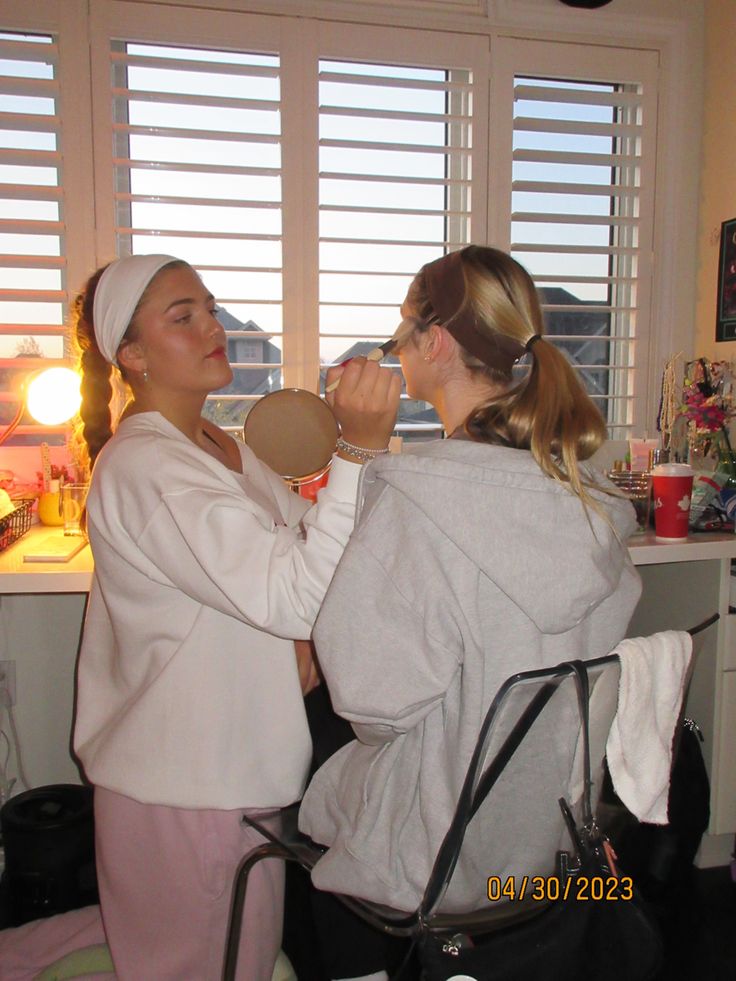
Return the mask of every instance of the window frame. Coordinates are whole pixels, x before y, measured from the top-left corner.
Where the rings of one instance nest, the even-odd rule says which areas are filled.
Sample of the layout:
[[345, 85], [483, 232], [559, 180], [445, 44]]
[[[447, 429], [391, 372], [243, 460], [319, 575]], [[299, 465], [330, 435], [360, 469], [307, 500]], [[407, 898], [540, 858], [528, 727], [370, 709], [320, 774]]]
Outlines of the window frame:
[[[225, 11], [200, 8], [197, 0], [179, 0], [176, 9], [143, 0], [28, 0], [20, 8], [9, 0], [0, 0], [2, 29], [52, 33], [58, 37], [64, 165], [63, 190], [66, 217], [66, 291], [71, 298], [94, 268], [114, 255], [113, 215], [105, 182], [105, 162], [113, 155], [109, 125], [91, 105], [90, 92], [109, 84], [96, 49], [101, 39], [116, 36], [144, 41], [166, 40], [173, 43], [217, 44], [225, 34], [241, 38], [243, 23], [257, 35], [274, 37], [282, 59], [282, 109], [284, 121], [284, 384], [315, 389], [318, 359], [314, 312], [317, 301], [317, 156], [303, 134], [316, 130], [316, 97], [309, 112], [303, 109], [305, 66], [321, 58], [345, 57], [367, 48], [369, 38], [380, 38], [382, 47], [372, 55], [386, 60], [411, 32], [432, 36], [440, 47], [448, 33], [462, 35], [490, 51], [492, 68], [485, 100], [489, 110], [475, 120], [485, 131], [484, 140], [474, 139], [474, 148], [485, 147], [487, 180], [476, 180], [472, 209], [486, 202], [474, 224], [473, 238], [506, 248], [510, 245], [510, 138], [503, 152], [503, 132], [512, 122], [501, 118], [502, 107], [513, 105], [507, 72], [498, 70], [515, 46], [545, 51], [556, 45], [582, 59], [592, 58], [598, 78], [603, 56], [615, 66], [610, 80], [623, 81], [621, 65], [647, 51], [658, 59], [659, 107], [656, 155], [649, 160], [654, 180], [648, 257], [641, 253], [651, 275], [640, 274], [639, 337], [647, 327], [647, 358], [637, 353], [634, 432], [654, 429], [660, 362], [674, 350], [692, 348], [696, 269], [693, 261], [698, 188], [691, 175], [696, 159], [697, 119], [682, 106], [697, 110], [697, 87], [685, 81], [692, 54], [689, 17], [652, 22], [639, 40], [611, 22], [594, 40], [563, 11], [543, 40], [540, 25], [519, 11], [518, 24], [500, 28], [491, 13], [467, 21], [454, 10], [439, 14], [440, 3], [391, 4], [391, 12], [365, 12], [350, 4], [343, 22], [318, 18], [338, 16], [328, 3], [320, 9], [274, 0], [263, 14], [249, 12], [265, 4], [234, 3]], [[540, 74], [540, 62], [515, 61], [510, 74]], [[567, 60], [562, 74], [572, 78], [573, 63]], [[678, 209], [665, 206], [677, 193]]]

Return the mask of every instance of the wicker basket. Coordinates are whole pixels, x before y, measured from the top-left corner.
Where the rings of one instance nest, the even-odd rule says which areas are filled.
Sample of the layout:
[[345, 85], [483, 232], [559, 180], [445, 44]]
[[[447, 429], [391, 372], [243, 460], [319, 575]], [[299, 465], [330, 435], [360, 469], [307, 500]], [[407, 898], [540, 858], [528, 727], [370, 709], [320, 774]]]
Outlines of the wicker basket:
[[16, 509], [0, 520], [0, 553], [16, 542], [28, 531], [31, 525], [31, 512], [34, 501], [32, 498], [17, 502]]

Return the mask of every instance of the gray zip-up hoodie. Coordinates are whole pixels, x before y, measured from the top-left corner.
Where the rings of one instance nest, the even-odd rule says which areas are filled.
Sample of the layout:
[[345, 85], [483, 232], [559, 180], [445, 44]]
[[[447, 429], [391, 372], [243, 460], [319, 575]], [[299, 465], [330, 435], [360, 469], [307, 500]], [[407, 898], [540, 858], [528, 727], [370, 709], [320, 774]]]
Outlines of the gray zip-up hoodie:
[[[630, 503], [597, 491], [592, 492], [609, 521], [540, 471], [529, 452], [453, 439], [423, 444], [407, 453], [374, 461], [364, 473], [362, 514], [327, 593], [314, 633], [318, 655], [336, 711], [353, 723], [357, 739], [332, 756], [310, 782], [300, 812], [300, 828], [330, 848], [312, 873], [316, 886], [412, 910], [420, 898], [435, 855], [447, 830], [484, 714], [501, 683], [514, 672], [608, 654], [623, 637], [642, 588], [624, 543], [636, 524]], [[532, 798], [518, 803], [517, 812], [496, 816], [492, 831], [478, 829], [477, 849], [456, 870], [443, 908], [473, 908], [484, 900], [487, 876], [550, 873], [559, 836], [558, 797], [567, 790], [568, 773], [560, 772], [570, 739], [552, 727], [543, 758], [533, 763]], [[551, 806], [552, 841], [540, 834], [538, 809]]]

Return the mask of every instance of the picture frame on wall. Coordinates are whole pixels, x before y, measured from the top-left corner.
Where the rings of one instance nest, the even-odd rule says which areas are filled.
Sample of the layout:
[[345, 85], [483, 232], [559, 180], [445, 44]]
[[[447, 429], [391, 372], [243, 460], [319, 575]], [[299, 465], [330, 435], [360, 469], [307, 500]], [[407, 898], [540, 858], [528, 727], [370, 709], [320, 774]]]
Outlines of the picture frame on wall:
[[717, 303], [716, 341], [736, 341], [736, 218], [722, 222], [721, 230]]

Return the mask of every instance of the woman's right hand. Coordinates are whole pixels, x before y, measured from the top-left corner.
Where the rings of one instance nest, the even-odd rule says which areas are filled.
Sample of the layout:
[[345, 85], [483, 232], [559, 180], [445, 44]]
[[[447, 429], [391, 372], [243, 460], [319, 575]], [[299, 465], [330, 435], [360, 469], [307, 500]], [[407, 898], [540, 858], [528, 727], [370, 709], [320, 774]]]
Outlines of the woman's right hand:
[[326, 397], [340, 425], [342, 438], [346, 441], [362, 448], [381, 450], [387, 446], [395, 426], [401, 387], [401, 376], [397, 372], [361, 357], [350, 359], [347, 364], [329, 369], [327, 373], [327, 385], [340, 378], [339, 386]]

